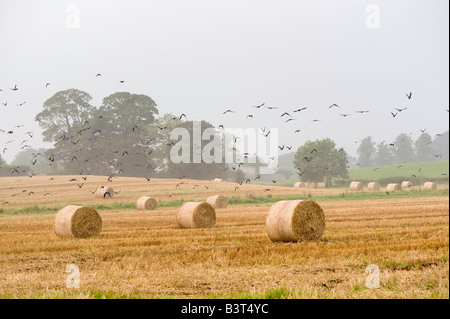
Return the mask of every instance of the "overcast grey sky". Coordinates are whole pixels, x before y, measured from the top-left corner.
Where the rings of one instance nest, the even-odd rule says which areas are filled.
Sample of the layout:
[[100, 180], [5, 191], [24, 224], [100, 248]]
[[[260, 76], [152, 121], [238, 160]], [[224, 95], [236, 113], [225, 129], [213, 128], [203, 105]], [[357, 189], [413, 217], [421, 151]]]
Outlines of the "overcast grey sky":
[[[2, 156], [9, 162], [20, 149], [25, 132], [34, 131], [37, 135], [28, 143], [34, 147], [49, 147], [41, 140], [40, 130], [33, 117], [42, 110], [43, 103], [57, 91], [74, 88], [86, 91], [94, 97], [93, 104], [98, 106], [103, 98], [118, 91], [149, 95], [156, 101], [161, 115], [170, 112], [176, 114], [186, 113], [189, 119], [204, 119], [217, 126], [221, 124], [230, 127], [279, 127], [280, 144], [293, 145], [295, 149], [306, 141], [329, 137], [352, 155], [356, 155], [357, 141], [370, 135], [378, 142], [391, 141], [400, 133], [412, 133], [415, 140], [426, 127], [432, 136], [448, 130], [449, 84], [449, 6], [448, 0], [398, 0], [394, 1], [334, 0], [307, 1], [293, 0], [145, 0], [124, 1], [0, 0], [0, 90], [0, 102], [9, 104], [5, 107], [0, 103], [0, 129], [16, 131], [11, 136], [0, 132], [0, 148], [9, 148]], [[375, 13], [366, 9], [371, 3], [379, 6], [380, 28], [368, 28], [366, 21]], [[306, 111], [294, 113], [296, 120], [286, 124], [280, 114], [308, 106]], [[79, 9], [79, 28], [69, 28], [67, 23], [75, 12], [72, 3]], [[278, 106], [279, 110], [257, 109], [250, 107], [264, 102], [268, 106]], [[390, 114], [394, 108], [409, 108], [394, 119]], [[334, 103], [340, 104], [341, 110], [327, 108]], [[235, 114], [221, 115], [227, 109], [236, 110]], [[366, 114], [356, 114], [355, 110], [371, 110]], [[407, 92], [414, 92], [411, 101], [406, 98]], [[10, 91], [17, 83], [19, 91]], [[247, 119], [247, 114], [254, 114], [254, 119]], [[353, 114], [344, 118], [339, 113]], [[94, 77], [98, 73], [103, 73], [101, 78]], [[24, 128], [13, 128], [23, 123]], [[26, 101], [22, 107], [15, 106]]]

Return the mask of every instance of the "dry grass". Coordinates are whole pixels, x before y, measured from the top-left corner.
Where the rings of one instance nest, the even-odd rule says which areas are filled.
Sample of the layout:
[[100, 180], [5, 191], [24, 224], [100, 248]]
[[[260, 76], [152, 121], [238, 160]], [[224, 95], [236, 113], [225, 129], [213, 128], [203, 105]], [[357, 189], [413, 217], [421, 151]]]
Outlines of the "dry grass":
[[[177, 208], [159, 208], [155, 211], [121, 210], [102, 211], [103, 227], [100, 237], [88, 239], [60, 239], [53, 233], [54, 214], [0, 215], [0, 297], [7, 298], [234, 298], [449, 298], [449, 197], [418, 198], [324, 202], [319, 202], [325, 213], [326, 225], [323, 242], [314, 243], [272, 243], [266, 234], [265, 221], [271, 204], [234, 206], [218, 211], [216, 227], [211, 229], [179, 229], [176, 222]], [[8, 207], [26, 207], [32, 205], [56, 205], [106, 203], [103, 199], [97, 199], [84, 188], [77, 190], [77, 186], [68, 181], [72, 177], [62, 176], [49, 183], [48, 178], [20, 178], [0, 179], [0, 201], [9, 200]], [[145, 193], [164, 201], [174, 192], [173, 198], [206, 199], [209, 195], [219, 192], [226, 195], [264, 194], [264, 186], [242, 185], [239, 192], [234, 191], [235, 184], [189, 181], [179, 189], [175, 189], [176, 181], [167, 180], [144, 182], [140, 179], [117, 179], [111, 184], [116, 191], [121, 191], [111, 202], [134, 201]], [[372, 263], [378, 265], [381, 271], [381, 289], [369, 289], [365, 287], [365, 267]], [[73, 263], [80, 267], [81, 283], [79, 289], [66, 289], [66, 266]], [[299, 189], [272, 187], [272, 194], [286, 195], [302, 193]], [[104, 178], [89, 177], [84, 185], [93, 191]], [[23, 190], [34, 191], [35, 195], [10, 196]], [[313, 190], [319, 192], [332, 192], [336, 190]], [[49, 191], [52, 195], [42, 196]]]

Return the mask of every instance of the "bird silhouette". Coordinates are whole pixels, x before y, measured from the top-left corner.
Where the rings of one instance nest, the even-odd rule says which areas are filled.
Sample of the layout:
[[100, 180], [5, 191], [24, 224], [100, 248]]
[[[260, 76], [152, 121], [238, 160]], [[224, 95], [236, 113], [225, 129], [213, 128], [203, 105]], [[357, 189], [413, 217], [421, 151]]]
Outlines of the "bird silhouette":
[[253, 107], [258, 108], [260, 108], [266, 104], [264, 103], [260, 104], [262, 105], [253, 106]]
[[412, 92], [410, 92], [409, 95], [407, 93], [406, 95], [410, 101], [411, 97], [412, 99]]

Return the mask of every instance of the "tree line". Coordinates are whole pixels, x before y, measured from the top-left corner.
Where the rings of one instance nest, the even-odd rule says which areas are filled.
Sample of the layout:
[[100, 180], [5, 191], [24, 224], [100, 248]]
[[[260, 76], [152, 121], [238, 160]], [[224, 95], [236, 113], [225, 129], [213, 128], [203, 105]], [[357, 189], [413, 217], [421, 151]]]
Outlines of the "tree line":
[[437, 134], [434, 138], [428, 133], [424, 132], [414, 141], [410, 134], [399, 134], [394, 141], [390, 143], [384, 141], [377, 144], [370, 136], [363, 139], [357, 150], [358, 156], [356, 166], [361, 167], [369, 167], [387, 165], [420, 162], [425, 162], [439, 160], [449, 160], [449, 148], [448, 144], [449, 132], [442, 134]]

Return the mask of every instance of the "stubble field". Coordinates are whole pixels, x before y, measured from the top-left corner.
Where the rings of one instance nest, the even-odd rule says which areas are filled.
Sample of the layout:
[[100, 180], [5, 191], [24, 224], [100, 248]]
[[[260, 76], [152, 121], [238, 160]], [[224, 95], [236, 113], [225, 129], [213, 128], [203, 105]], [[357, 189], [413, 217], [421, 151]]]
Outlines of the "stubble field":
[[[184, 180], [147, 180], [139, 178], [116, 178], [109, 184], [104, 177], [90, 177], [84, 182], [80, 176], [59, 176], [55, 177], [34, 177], [0, 178], [0, 298], [449, 298], [449, 198], [445, 195], [423, 192], [410, 197], [374, 199], [364, 194], [353, 200], [332, 199], [325, 197], [345, 195], [349, 191], [341, 189], [319, 190], [301, 190], [283, 187]], [[265, 232], [265, 221], [273, 198], [314, 198], [325, 211], [326, 225], [323, 241], [311, 243], [272, 243]], [[96, 206], [103, 220], [103, 228], [100, 237], [88, 239], [60, 239], [54, 233], [54, 218], [57, 210], [69, 204]], [[233, 199], [227, 209], [217, 210], [217, 222], [215, 228], [193, 230], [179, 229], [176, 222], [176, 211], [181, 200], [204, 200], [214, 194], [224, 194]], [[156, 197], [161, 205], [156, 211], [138, 211], [134, 206], [137, 199], [145, 195]], [[70, 264], [78, 265], [80, 272], [80, 289], [66, 288], [66, 267]], [[371, 263], [380, 268], [380, 289], [371, 289], [366, 286], [366, 268]], [[95, 199], [90, 192], [101, 185], [112, 186], [118, 193], [113, 199]]]

